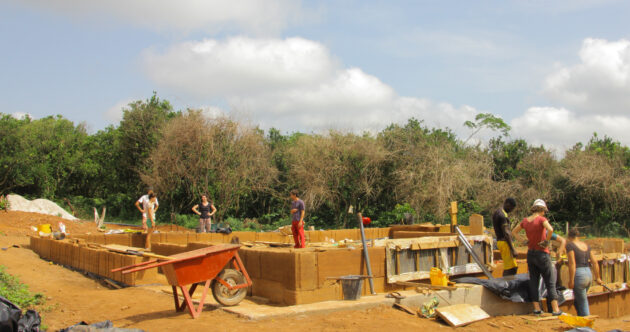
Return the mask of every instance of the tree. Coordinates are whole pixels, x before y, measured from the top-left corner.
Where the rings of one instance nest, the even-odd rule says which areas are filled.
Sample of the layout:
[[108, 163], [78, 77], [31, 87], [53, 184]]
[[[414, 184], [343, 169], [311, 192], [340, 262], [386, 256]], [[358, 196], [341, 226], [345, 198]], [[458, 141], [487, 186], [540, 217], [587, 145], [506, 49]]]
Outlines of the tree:
[[21, 138], [20, 132], [22, 128], [31, 122], [31, 118], [27, 116], [21, 119], [17, 119], [7, 114], [0, 114], [0, 195], [7, 194], [16, 187], [23, 187], [32, 184], [34, 180], [30, 173], [30, 159], [26, 156], [24, 151], [25, 147], [24, 142]]
[[19, 141], [19, 150], [14, 154], [21, 164], [21, 169], [18, 175], [20, 180], [19, 186], [15, 187], [17, 193], [33, 194], [38, 196], [52, 198], [77, 191], [84, 176], [93, 171], [89, 162], [86, 162], [84, 152], [84, 143], [88, 135], [83, 124], [76, 126], [70, 121], [60, 116], [50, 117], [29, 121], [20, 126], [16, 134]]
[[480, 113], [475, 116], [475, 122], [467, 121], [463, 124], [472, 130], [472, 132], [468, 138], [463, 142], [466, 143], [475, 135], [480, 131], [485, 128], [494, 131], [499, 131], [503, 136], [507, 136], [512, 127], [507, 124], [500, 118], [490, 113]]
[[398, 203], [409, 203], [414, 210], [427, 216], [432, 216], [439, 221], [446, 217], [450, 201], [474, 199], [479, 191], [489, 184], [492, 172], [491, 162], [487, 155], [476, 148], [467, 148], [460, 144], [448, 130], [431, 130], [422, 126], [418, 120], [412, 119], [405, 126], [391, 125], [379, 135], [379, 139], [390, 153], [392, 189]]
[[119, 170], [120, 176], [119, 180], [123, 183], [127, 191], [131, 191], [136, 192], [143, 191], [142, 182], [139, 175], [145, 173], [150, 173], [150, 163], [148, 163], [148, 159], [151, 153], [157, 146], [162, 136], [162, 129], [169, 120], [177, 116], [169, 102], [165, 100], [160, 100], [154, 92], [152, 97], [144, 101], [139, 100], [129, 104], [128, 107], [123, 109], [123, 118], [118, 128], [119, 132], [118, 137], [119, 141], [117, 145], [120, 149]]
[[270, 154], [261, 132], [253, 128], [246, 127], [225, 117], [210, 119], [205, 118], [200, 111], [190, 110], [181, 116], [171, 120], [164, 129], [162, 138], [149, 158], [151, 172], [143, 173], [143, 178], [146, 183], [153, 183], [160, 192], [166, 193], [179, 211], [200, 199], [201, 194], [207, 193], [217, 204], [219, 218], [228, 213], [238, 214], [240, 198], [247, 196], [254, 192], [267, 190], [276, 178], [276, 170], [271, 166]]
[[332, 211], [334, 223], [347, 227], [347, 211], [349, 206], [353, 205], [359, 209], [367, 207], [371, 200], [379, 194], [383, 187], [379, 183], [383, 178], [382, 168], [388, 156], [387, 152], [375, 138], [367, 136], [360, 136], [331, 131], [328, 135], [306, 135], [298, 137], [296, 143], [288, 148], [286, 152], [289, 166], [288, 181], [290, 187], [298, 188], [308, 208], [312, 211], [321, 207]]
[[517, 170], [519, 164], [524, 157], [530, 153], [530, 148], [526, 141], [522, 139], [519, 139], [508, 142], [503, 141], [501, 137], [490, 139], [488, 150], [489, 154], [492, 156], [494, 168], [494, 173], [493, 178], [495, 181], [510, 180], [517, 178], [519, 174]]

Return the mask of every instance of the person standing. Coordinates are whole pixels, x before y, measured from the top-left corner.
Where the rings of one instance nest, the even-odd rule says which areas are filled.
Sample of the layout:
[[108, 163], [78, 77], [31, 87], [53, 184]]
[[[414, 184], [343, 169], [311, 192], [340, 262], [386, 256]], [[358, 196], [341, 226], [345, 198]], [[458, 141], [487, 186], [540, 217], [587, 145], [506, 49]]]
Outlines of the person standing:
[[503, 262], [503, 277], [508, 276], [515, 275], [518, 269], [516, 259], [517, 254], [512, 239], [512, 235], [510, 229], [510, 223], [508, 217], [508, 213], [512, 212], [516, 206], [516, 202], [515, 199], [510, 197], [505, 200], [502, 207], [498, 209], [493, 213], [492, 218], [493, 225], [497, 241], [497, 246], [500, 252]]
[[595, 279], [598, 284], [602, 285], [603, 283], [600, 277], [598, 263], [593, 254], [589, 246], [577, 238], [580, 234], [577, 229], [573, 228], [568, 232], [568, 241], [566, 248], [569, 270], [569, 275], [568, 288], [573, 289], [574, 301], [574, 305], [578, 316], [587, 316], [590, 314], [587, 293], [592, 283], [593, 277], [589, 264], [592, 267], [595, 274]]
[[200, 232], [203, 233], [211, 232], [211, 217], [215, 214], [217, 210], [211, 201], [208, 200], [207, 195], [203, 194], [201, 197], [201, 203], [196, 205], [191, 208], [196, 214], [200, 216], [199, 222], [200, 226]]
[[542, 314], [540, 303], [540, 295], [538, 289], [541, 275], [547, 290], [547, 300], [551, 303], [552, 311], [552, 315], [557, 316], [562, 314], [558, 305], [558, 296], [556, 290], [556, 276], [548, 248], [540, 246], [541, 241], [548, 239], [547, 236], [548, 233], [550, 238], [553, 231], [552, 227], [544, 216], [548, 209], [545, 203], [542, 199], [536, 199], [530, 209], [531, 215], [523, 219], [521, 223], [513, 230], [512, 234], [517, 234], [524, 229], [527, 235], [528, 243], [527, 261], [529, 272], [529, 293], [534, 303], [534, 314]]
[[149, 189], [146, 195], [141, 196], [139, 200], [135, 202], [135, 205], [142, 214], [142, 226], [143, 230], [146, 234], [145, 249], [150, 250], [151, 246], [151, 232], [149, 232], [147, 222], [147, 218], [151, 220], [151, 225], [154, 229], [156, 227], [155, 218], [155, 214], [159, 207], [157, 197], [153, 191], [154, 190]]
[[152, 226], [155, 227], [155, 214], [159, 208], [159, 204], [156, 196], [153, 190], [149, 189], [146, 195], [141, 196], [135, 203], [135, 205], [142, 214], [142, 219], [143, 229], [148, 232], [147, 222], [147, 218], [151, 219]]
[[291, 211], [292, 225], [292, 232], [295, 245], [294, 248], [305, 248], [306, 246], [305, 241], [304, 226], [305, 204], [298, 196], [299, 193], [297, 189], [293, 189], [290, 193], [291, 201]]

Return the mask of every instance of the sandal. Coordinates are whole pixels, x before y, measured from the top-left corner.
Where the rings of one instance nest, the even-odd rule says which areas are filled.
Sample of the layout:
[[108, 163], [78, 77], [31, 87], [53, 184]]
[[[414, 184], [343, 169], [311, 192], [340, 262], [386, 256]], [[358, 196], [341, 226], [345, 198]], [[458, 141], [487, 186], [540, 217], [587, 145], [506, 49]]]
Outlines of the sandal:
[[533, 313], [535, 315], [541, 315], [543, 313], [542, 310], [534, 310]]
[[559, 311], [558, 312], [554, 312], [553, 311], [552, 316], [559, 316], [564, 314], [563, 311]]
[[393, 292], [388, 294], [384, 297], [390, 298], [403, 299], [406, 297], [397, 292]]

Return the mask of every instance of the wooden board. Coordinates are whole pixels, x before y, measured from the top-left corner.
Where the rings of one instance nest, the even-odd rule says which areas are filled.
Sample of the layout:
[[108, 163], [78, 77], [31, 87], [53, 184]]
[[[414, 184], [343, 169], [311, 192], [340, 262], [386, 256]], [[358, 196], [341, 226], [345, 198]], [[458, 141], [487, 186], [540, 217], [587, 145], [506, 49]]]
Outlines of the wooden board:
[[490, 316], [482, 309], [478, 305], [464, 304], [458, 304], [449, 306], [446, 307], [436, 308], [436, 312], [440, 318], [447, 322], [450, 326], [455, 327], [463, 326], [474, 322], [489, 318]]
[[109, 244], [105, 245], [101, 245], [101, 247], [107, 249], [111, 251], [122, 253], [128, 253], [128, 249], [129, 250], [140, 252], [144, 252], [146, 250], [143, 248], [132, 247], [128, 246], [115, 244]]

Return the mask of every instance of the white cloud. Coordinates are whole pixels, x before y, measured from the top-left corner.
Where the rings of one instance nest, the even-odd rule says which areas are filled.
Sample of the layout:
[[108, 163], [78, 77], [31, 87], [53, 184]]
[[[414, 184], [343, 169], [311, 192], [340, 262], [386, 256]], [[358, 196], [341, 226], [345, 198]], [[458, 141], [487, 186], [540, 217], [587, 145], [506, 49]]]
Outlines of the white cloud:
[[14, 112], [10, 115], [14, 118], [20, 120], [22, 120], [28, 117], [28, 118], [32, 119], [36, 119], [32, 114], [24, 112], [16, 111], [18, 112]]
[[245, 37], [235, 37], [222, 41], [208, 39], [198, 42], [187, 42], [175, 45], [162, 53], [155, 50], [144, 51], [143, 60], [149, 77], [156, 82], [170, 88], [184, 92], [204, 96], [217, 96], [275, 90], [280, 90], [297, 86], [311, 85], [328, 77], [336, 66], [327, 49], [319, 43], [300, 38], [276, 39], [256, 39]]
[[195, 98], [223, 97], [236, 112], [246, 115], [263, 128], [275, 127], [289, 131], [316, 131], [332, 128], [344, 130], [379, 130], [392, 123], [406, 122], [412, 116], [424, 121], [429, 126], [449, 127], [456, 130], [462, 127], [463, 122], [473, 118], [476, 112], [472, 107], [465, 106], [458, 108], [446, 103], [438, 104], [428, 100], [397, 95], [393, 88], [358, 68], [344, 68], [321, 43], [300, 38], [274, 39], [255, 39], [243, 37], [236, 37], [221, 41], [209, 39], [201, 41], [177, 44], [162, 53], [152, 49], [144, 53], [143, 61], [148, 76], [159, 84]]
[[287, 25], [303, 18], [305, 15], [300, 2], [295, 0], [244, 0], [232, 1], [210, 0], [181, 0], [177, 1], [167, 0], [109, 0], [105, 1], [97, 0], [24, 0], [14, 1], [19, 4], [25, 4], [38, 8], [43, 8], [71, 16], [86, 21], [109, 21], [108, 18], [113, 17], [128, 23], [154, 30], [163, 31], [175, 30], [184, 32], [201, 31], [212, 33], [223, 31], [244, 31], [257, 34], [276, 33], [283, 30]]
[[200, 110], [203, 116], [210, 119], [226, 116], [227, 114], [224, 110], [218, 107], [209, 105], [205, 105], [197, 108], [194, 108]]
[[630, 124], [630, 41], [623, 39], [616, 41], [586, 38], [579, 52], [580, 63], [573, 66], [560, 66], [546, 78], [543, 92], [560, 106], [554, 107], [531, 107], [522, 115], [512, 120], [512, 136], [525, 138], [528, 142], [556, 148], [560, 153], [579, 142], [586, 143], [595, 132], [602, 136], [606, 135], [626, 145], [630, 145], [630, 137], [626, 134]]
[[555, 148], [559, 153], [579, 142], [586, 143], [596, 131], [600, 137], [606, 135], [626, 145], [630, 145], [630, 138], [627, 134], [627, 128], [630, 128], [630, 118], [626, 116], [594, 115], [580, 115], [564, 108], [544, 107], [531, 107], [521, 116], [514, 119], [510, 123], [513, 129], [512, 136], [525, 138], [531, 144]]
[[613, 116], [630, 114], [630, 41], [625, 39], [617, 41], [610, 41], [589, 38], [584, 40], [582, 47], [579, 53], [581, 63], [573, 66], [563, 66], [547, 77], [544, 89], [545, 94], [554, 100], [582, 115], [592, 115], [597, 114]]
[[104, 118], [111, 123], [117, 124], [122, 120], [123, 116], [123, 109], [127, 108], [130, 103], [134, 101], [134, 99], [127, 99], [118, 102], [103, 113]]

